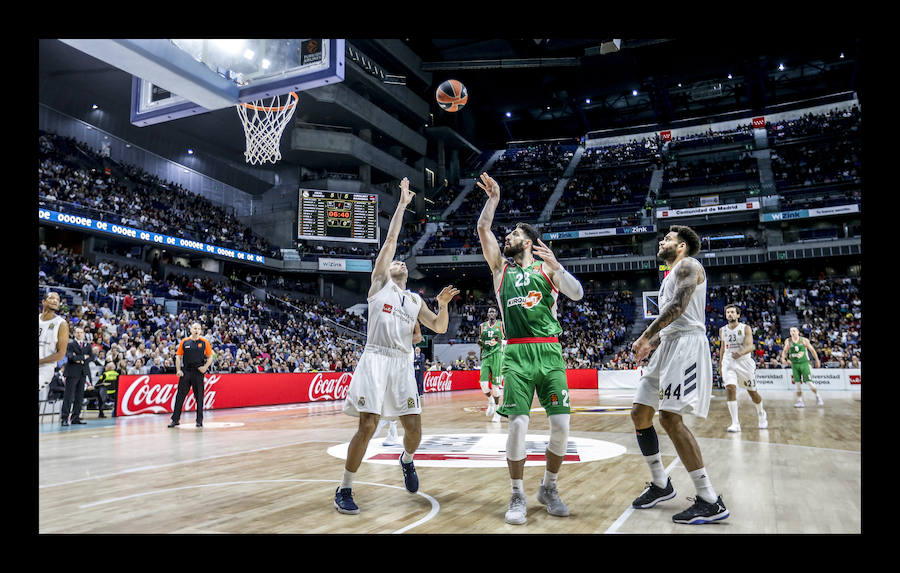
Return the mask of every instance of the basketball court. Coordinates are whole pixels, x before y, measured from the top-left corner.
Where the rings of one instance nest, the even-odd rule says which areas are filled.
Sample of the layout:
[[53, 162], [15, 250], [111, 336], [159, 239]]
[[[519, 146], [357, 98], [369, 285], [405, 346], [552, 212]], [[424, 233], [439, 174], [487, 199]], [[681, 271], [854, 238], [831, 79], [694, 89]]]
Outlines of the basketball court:
[[168, 414], [98, 420], [91, 412], [85, 426], [64, 428], [48, 420], [39, 426], [39, 533], [107, 533], [470, 534], [474, 533], [529, 534], [844, 534], [861, 533], [861, 479], [860, 400], [846, 392], [825, 393], [825, 407], [794, 408], [792, 393], [763, 393], [770, 427], [762, 431], [755, 428], [755, 412], [745, 393], [739, 399], [743, 430], [739, 435], [724, 432], [730, 422], [723, 391], [714, 392], [709, 419], [685, 418], [696, 436], [714, 484], [732, 514], [727, 520], [703, 526], [675, 525], [670, 517], [688, 506], [695, 489], [656, 419], [661, 453], [678, 495], [650, 510], [631, 510], [630, 505], [650, 476], [637, 445], [629, 415], [630, 395], [574, 389], [569, 445], [559, 480], [561, 496], [572, 512], [566, 519], [549, 515], [534, 497], [544, 470], [543, 452], [549, 432], [548, 421], [536, 402], [529, 431], [525, 484], [529, 519], [523, 527], [504, 523], [510, 489], [504, 454], [506, 422], [492, 423], [485, 416], [483, 394], [476, 390], [425, 394], [422, 444], [415, 456], [421, 486], [415, 495], [404, 490], [398, 459], [400, 446], [382, 447], [383, 433], [372, 440], [353, 487], [360, 515], [341, 515], [333, 508], [333, 495], [342, 475], [346, 446], [356, 429], [356, 420], [341, 413], [341, 402], [332, 402], [206, 411], [203, 429], [194, 427], [192, 412], [185, 415], [179, 428], [167, 429]]

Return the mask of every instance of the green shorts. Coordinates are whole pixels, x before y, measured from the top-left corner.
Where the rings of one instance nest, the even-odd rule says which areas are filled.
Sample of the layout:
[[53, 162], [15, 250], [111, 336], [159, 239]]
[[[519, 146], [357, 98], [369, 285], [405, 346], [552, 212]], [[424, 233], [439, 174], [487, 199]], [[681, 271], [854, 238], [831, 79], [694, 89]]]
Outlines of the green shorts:
[[525, 343], [521, 344], [508, 344], [504, 352], [502, 371], [504, 382], [503, 403], [497, 411], [501, 415], [507, 417], [513, 415], [529, 415], [535, 392], [547, 415], [570, 414], [570, 402], [566, 374], [566, 366], [562, 356], [561, 344], [557, 343]]
[[503, 361], [503, 351], [496, 351], [493, 353], [483, 358], [481, 364], [480, 377], [480, 381], [488, 381], [495, 386], [500, 386], [501, 369]]
[[792, 383], [801, 383], [812, 382], [810, 364], [791, 364], [792, 374]]

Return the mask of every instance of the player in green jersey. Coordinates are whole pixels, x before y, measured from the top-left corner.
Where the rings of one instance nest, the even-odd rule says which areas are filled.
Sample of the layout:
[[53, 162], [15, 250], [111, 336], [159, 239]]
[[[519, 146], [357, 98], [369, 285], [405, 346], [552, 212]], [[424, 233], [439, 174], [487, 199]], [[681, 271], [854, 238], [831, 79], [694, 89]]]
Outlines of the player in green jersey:
[[797, 402], [793, 405], [798, 408], [805, 407], [802, 396], [802, 384], [806, 382], [816, 397], [817, 405], [822, 406], [824, 402], [812, 380], [808, 351], [815, 361], [816, 368], [820, 368], [821, 364], [816, 352], [808, 338], [800, 336], [798, 327], [791, 327], [789, 340], [785, 340], [781, 358], [782, 365], [787, 366], [789, 357], [792, 371], [792, 382], [797, 386]]
[[[557, 478], [567, 449], [570, 409], [565, 365], [558, 337], [562, 330], [557, 317], [557, 296], [560, 291], [573, 301], [583, 298], [583, 287], [557, 260], [550, 249], [540, 240], [538, 232], [529, 224], [517, 223], [515, 229], [505, 236], [503, 251], [491, 229], [494, 214], [500, 200], [500, 185], [484, 172], [477, 184], [487, 195], [487, 200], [476, 225], [484, 256], [490, 268], [507, 342], [503, 357], [502, 373], [504, 380], [503, 402], [497, 412], [509, 420], [506, 453], [512, 492], [505, 518], [507, 523], [524, 524], [527, 516], [526, 499], [522, 483], [526, 458], [526, 437], [531, 406], [535, 392], [549, 419], [550, 435], [546, 453], [546, 470], [537, 495], [538, 502], [544, 504], [551, 515], [568, 517], [569, 511], [558, 495]], [[534, 255], [543, 259], [536, 262]]]
[[500, 417], [496, 410], [499, 404], [500, 396], [500, 388], [502, 379], [501, 370], [503, 355], [503, 327], [501, 322], [497, 320], [498, 313], [496, 309], [492, 307], [487, 310], [488, 320], [480, 325], [478, 342], [480, 350], [480, 385], [488, 400], [486, 416], [493, 417], [491, 422], [500, 422]]

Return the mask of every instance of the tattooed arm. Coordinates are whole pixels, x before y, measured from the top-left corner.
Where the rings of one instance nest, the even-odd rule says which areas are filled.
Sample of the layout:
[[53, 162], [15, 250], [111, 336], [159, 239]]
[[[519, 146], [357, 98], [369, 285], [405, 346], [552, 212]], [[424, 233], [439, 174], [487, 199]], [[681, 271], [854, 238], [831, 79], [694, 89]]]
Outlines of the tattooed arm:
[[680, 317], [686, 309], [697, 286], [702, 280], [702, 267], [693, 259], [685, 258], [674, 272], [675, 290], [674, 296], [668, 305], [660, 309], [660, 314], [647, 328], [644, 332], [635, 342], [632, 347], [635, 355], [635, 360], [639, 362], [648, 356], [660, 343], [659, 332]]

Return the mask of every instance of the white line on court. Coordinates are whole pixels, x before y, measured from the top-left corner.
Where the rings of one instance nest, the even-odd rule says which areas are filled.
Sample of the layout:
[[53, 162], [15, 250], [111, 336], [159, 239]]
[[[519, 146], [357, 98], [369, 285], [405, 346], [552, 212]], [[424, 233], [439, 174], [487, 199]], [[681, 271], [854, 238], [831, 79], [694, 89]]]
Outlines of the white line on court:
[[[224, 482], [194, 485], [154, 490], [100, 501], [87, 504], [80, 505], [78, 509], [85, 509], [105, 504], [141, 497], [189, 489], [211, 487], [218, 487], [234, 485], [265, 483], [310, 482], [340, 483], [338, 480], [308, 479], [276, 479], [274, 480], [255, 480]], [[406, 526], [392, 532], [394, 534], [401, 534], [430, 520], [440, 511], [440, 505], [436, 499], [420, 491], [415, 493], [430, 501], [431, 509], [426, 516]], [[360, 484], [406, 490], [398, 486], [382, 484], [371, 482], [355, 482]]]

